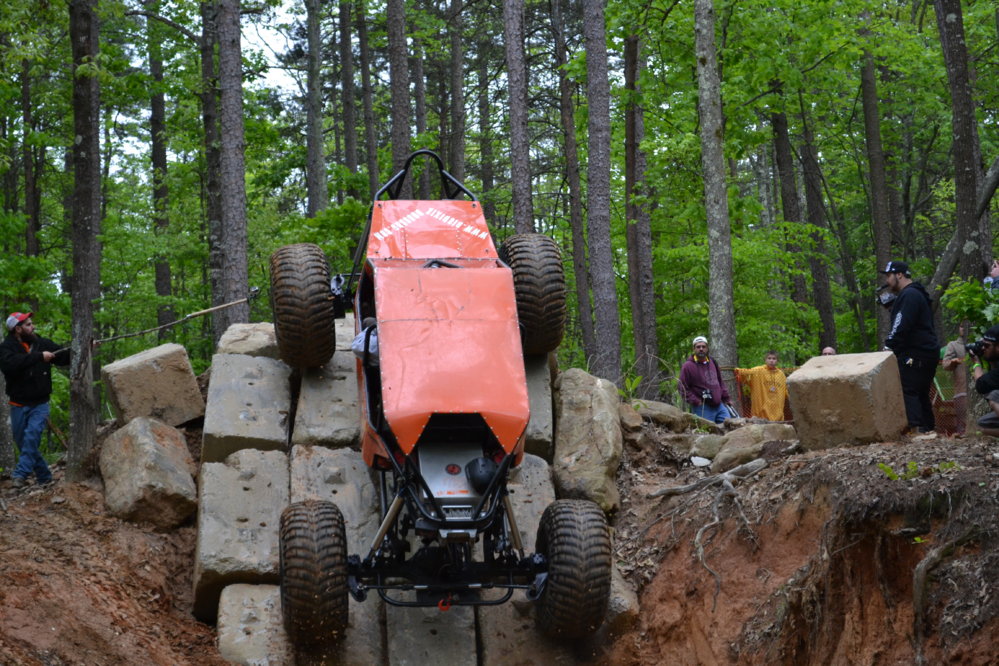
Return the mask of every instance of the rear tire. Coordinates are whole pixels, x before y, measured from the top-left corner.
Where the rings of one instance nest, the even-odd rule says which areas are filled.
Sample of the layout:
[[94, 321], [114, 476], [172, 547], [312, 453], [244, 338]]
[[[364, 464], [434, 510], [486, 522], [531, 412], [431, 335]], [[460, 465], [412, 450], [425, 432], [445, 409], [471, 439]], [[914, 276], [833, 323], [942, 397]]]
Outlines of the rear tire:
[[329, 267], [324, 253], [316, 244], [303, 243], [280, 247], [270, 257], [271, 301], [275, 331], [280, 357], [288, 365], [298, 368], [318, 367], [326, 363], [335, 350], [334, 316]]
[[510, 236], [501, 246], [498, 256], [512, 269], [524, 352], [528, 354], [545, 354], [557, 349], [563, 337], [566, 315], [566, 291], [564, 271], [559, 247], [553, 239], [542, 234], [528, 233]]
[[335, 646], [343, 637], [348, 623], [347, 552], [344, 522], [341, 512], [333, 502], [311, 500], [290, 505], [282, 513], [280, 523], [280, 566], [282, 614], [285, 628], [292, 645], [305, 650], [312, 650]]
[[611, 580], [612, 555], [610, 532], [604, 513], [595, 503], [585, 500], [557, 500], [546, 508], [539, 525], [536, 542], [536, 551], [546, 557], [548, 564], [548, 575], [546, 585], [538, 601], [536, 621], [539, 629], [548, 634], [559, 638], [574, 639], [591, 635], [602, 624], [608, 608]]

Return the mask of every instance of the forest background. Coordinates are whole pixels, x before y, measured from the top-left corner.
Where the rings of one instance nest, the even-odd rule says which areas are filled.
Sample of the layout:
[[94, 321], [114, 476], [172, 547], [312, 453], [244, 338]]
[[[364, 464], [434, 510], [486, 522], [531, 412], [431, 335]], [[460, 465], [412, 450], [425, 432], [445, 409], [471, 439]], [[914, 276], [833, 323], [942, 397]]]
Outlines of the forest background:
[[[81, 470], [99, 418], [111, 416], [94, 383], [100, 366], [164, 341], [184, 345], [198, 373], [209, 367], [214, 343], [231, 322], [268, 320], [268, 256], [284, 243], [315, 242], [325, 250], [335, 272], [349, 272], [373, 195], [416, 147], [439, 151], [448, 170], [478, 194], [497, 242], [516, 232], [537, 231], [554, 237], [562, 248], [570, 288], [569, 323], [559, 360], [613, 380], [628, 394], [675, 399], [675, 377], [695, 335], [707, 333], [724, 367], [759, 365], [767, 349], [777, 349], [783, 366], [799, 364], [829, 344], [843, 353], [878, 350], [887, 325], [886, 313], [874, 303], [880, 268], [890, 259], [906, 259], [934, 298], [942, 342], [964, 317], [980, 327], [999, 318], [980, 285], [992, 256], [991, 212], [999, 171], [999, 9], [990, 1], [744, 0], [485, 1], [361, 0], [340, 1], [8, 0], [0, 10], [0, 273], [3, 311], [34, 311], [40, 335], [74, 343], [70, 375], [58, 375], [52, 423], [70, 430], [70, 470]], [[263, 297], [149, 335], [120, 339], [92, 350], [87, 342], [167, 324], [187, 314], [246, 298], [252, 285]], [[408, 197], [437, 197], [435, 174], [418, 166]]]

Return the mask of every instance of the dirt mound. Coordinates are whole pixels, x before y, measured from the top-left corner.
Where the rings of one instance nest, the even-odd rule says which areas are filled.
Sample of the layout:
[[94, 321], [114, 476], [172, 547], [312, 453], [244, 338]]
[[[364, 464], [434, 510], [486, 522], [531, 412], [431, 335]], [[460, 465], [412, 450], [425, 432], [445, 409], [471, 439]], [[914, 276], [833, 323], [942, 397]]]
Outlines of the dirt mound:
[[9, 481], [3, 481], [0, 508], [0, 658], [2, 664], [34, 665], [82, 664], [93, 665], [130, 664], [197, 665], [226, 664], [218, 655], [213, 629], [194, 620], [190, 613], [195, 530], [192, 524], [166, 535], [123, 522], [108, 515], [100, 488], [63, 482], [57, 469], [55, 485], [14, 492]]
[[661, 487], [688, 483], [709, 473], [683, 466], [661, 438], [654, 450], [630, 451], [619, 478], [625, 503], [617, 523], [616, 552], [630, 580], [640, 588], [641, 624], [611, 647], [606, 662], [618, 664], [789, 663], [990, 663], [995, 658], [991, 635], [999, 625], [999, 600], [991, 592], [999, 581], [999, 500], [999, 447], [989, 441], [937, 440], [830, 450], [774, 460], [754, 478], [736, 486], [734, 495], [717, 486], [672, 498], [647, 499], [648, 493]]

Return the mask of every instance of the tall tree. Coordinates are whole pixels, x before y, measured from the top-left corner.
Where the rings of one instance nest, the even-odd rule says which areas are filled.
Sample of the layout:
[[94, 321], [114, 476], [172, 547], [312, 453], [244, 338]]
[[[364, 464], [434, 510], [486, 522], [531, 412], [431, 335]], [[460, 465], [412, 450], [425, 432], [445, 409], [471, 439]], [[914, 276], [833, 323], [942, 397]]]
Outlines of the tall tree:
[[82, 480], [88, 473], [84, 465], [95, 443], [99, 410], [93, 383], [92, 342], [94, 338], [94, 311], [100, 292], [100, 246], [98, 238], [101, 226], [100, 89], [96, 68], [99, 49], [98, 18], [96, 14], [97, 0], [71, 0], [69, 5], [73, 82], [73, 123], [76, 140], [73, 149], [73, 168], [72, 249], [73, 260], [72, 303], [72, 349], [70, 373], [70, 437], [68, 455], [67, 477], [73, 481]]
[[656, 326], [652, 256], [652, 237], [650, 216], [646, 205], [637, 201], [645, 185], [646, 156], [641, 147], [644, 136], [644, 114], [641, 102], [641, 90], [638, 83], [644, 57], [640, 38], [632, 33], [625, 41], [625, 88], [630, 94], [626, 108], [625, 127], [625, 188], [629, 277], [629, 290], [632, 307], [633, 335], [635, 350], [634, 372], [642, 378], [638, 390], [639, 397], [652, 398], [658, 394], [658, 344]]
[[[341, 81], [344, 134], [344, 163], [348, 171], [352, 174], [356, 173], [358, 166], [358, 153], [356, 129], [356, 109], [354, 77], [352, 29], [352, 12], [351, 3], [345, 0], [340, 2], [339, 12]], [[349, 195], [356, 197], [357, 193], [353, 186], [347, 190]]]
[[[221, 128], [219, 120], [219, 90], [217, 53], [218, 45], [218, 23], [219, 7], [218, 0], [202, 0], [199, 7], [202, 21], [202, 33], [200, 41], [201, 63], [201, 102], [205, 164], [203, 192], [209, 251], [208, 272], [213, 305], [223, 303], [223, 274], [224, 258], [221, 173]], [[213, 339], [220, 334], [213, 318]]]
[[360, 57], [362, 90], [362, 112], [364, 128], [365, 152], [369, 186], [369, 196], [374, 197], [379, 185], [380, 176], [378, 167], [377, 146], [375, 135], [375, 119], [373, 107], [373, 93], [371, 80], [370, 53], [367, 31], [367, 19], [365, 13], [365, 4], [363, 0], [358, 0], [357, 4], [358, 18], [358, 41]]
[[512, 191], [512, 212], [516, 233], [532, 233], [535, 229], [533, 208], [528, 121], [527, 66], [524, 49], [524, 21], [525, 5], [524, 0], [504, 0], [503, 8], [504, 36], [507, 65], [508, 93], [508, 109], [510, 128], [510, 167]]
[[[169, 228], [169, 188], [167, 178], [167, 139], [165, 94], [162, 87], [164, 82], [161, 49], [161, 32], [156, 21], [146, 19], [147, 49], [152, 90], [150, 97], [150, 148], [153, 188], [153, 214], [155, 230], [162, 242]], [[157, 308], [157, 326], [164, 326], [175, 319], [173, 307], [169, 302], [172, 292], [170, 263], [164, 250], [159, 250], [154, 260], [156, 294], [161, 301]], [[166, 341], [169, 331], [164, 327], [159, 333], [159, 340]]]
[[[698, 86], [698, 112], [700, 124], [701, 158], [709, 256], [709, 334], [712, 352], [721, 367], [731, 373], [738, 361], [732, 287], [733, 275], [730, 218], [729, 218], [723, 145], [724, 125], [722, 115], [721, 82], [717, 62], [715, 30], [715, 12], [712, 0], [695, 0], [694, 9], [695, 54]], [[732, 392], [734, 382], [730, 373], [726, 378]]]
[[448, 163], [450, 172], [460, 181], [465, 180], [465, 146], [464, 139], [465, 129], [464, 62], [462, 0], [451, 0], [450, 4], [448, 29], [450, 41], [451, 62], [450, 67], [450, 113], [451, 125]]
[[[774, 139], [774, 151], [780, 185], [781, 201], [784, 220], [791, 223], [798, 223], [802, 221], [793, 155], [787, 117], [783, 111], [776, 111], [771, 114], [771, 122]], [[792, 283], [792, 298], [797, 303], [806, 303], [808, 299], [804, 278], [795, 264], [793, 268]], [[796, 257], [800, 254], [800, 248], [792, 244], [788, 246], [789, 254]]]
[[306, 109], [306, 151], [307, 217], [314, 217], [329, 206], [329, 202], [326, 172], [322, 106], [323, 102], [321, 65], [323, 42], [320, 27], [321, 11], [320, 0], [305, 0], [306, 14], [307, 60]]
[[[393, 174], [401, 170], [410, 152], [410, 111], [411, 111], [407, 57], [408, 49], [405, 30], [406, 22], [404, 0], [387, 0], [386, 8], [391, 96], [391, 133]], [[412, 199], [412, 179], [407, 177], [399, 196], [404, 199]]]
[[482, 188], [482, 199], [483, 213], [487, 222], [496, 224], [496, 210], [492, 191], [494, 183], [493, 170], [493, 150], [494, 138], [492, 130], [492, 106], [490, 98], [490, 82], [487, 56], [489, 52], [490, 43], [488, 39], [483, 38], [478, 41], [477, 68], [478, 98], [477, 103], [479, 119], [479, 139], [478, 144], [480, 160], [479, 176]]
[[[213, 295], [213, 307], [247, 298], [248, 288], [247, 227], [246, 206], [242, 80], [242, 61], [240, 37], [240, 0], [219, 0], [218, 26], [219, 48], [219, 102], [221, 137], [220, 142], [220, 192], [223, 203], [221, 219], [222, 239], [221, 245], [223, 258], [220, 291]], [[213, 315], [213, 333], [216, 343], [231, 324], [249, 322], [249, 303], [243, 303], [216, 311]]]
[[603, 0], [583, 0], [583, 26], [586, 54], [588, 114], [587, 222], [590, 257], [590, 277], [594, 298], [596, 353], [591, 362], [591, 371], [597, 376], [621, 384], [620, 324], [610, 224], [610, 91], [607, 64], [606, 37]]

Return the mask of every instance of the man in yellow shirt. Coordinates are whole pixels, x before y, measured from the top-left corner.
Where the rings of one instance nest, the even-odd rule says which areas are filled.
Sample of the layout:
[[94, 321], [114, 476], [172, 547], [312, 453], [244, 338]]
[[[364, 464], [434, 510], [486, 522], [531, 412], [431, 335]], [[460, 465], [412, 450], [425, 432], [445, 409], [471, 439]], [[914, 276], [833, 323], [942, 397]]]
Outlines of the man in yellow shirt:
[[736, 368], [737, 375], [744, 390], [748, 388], [751, 398], [751, 416], [772, 421], [784, 421], [785, 404], [787, 396], [786, 377], [782, 371], [777, 367], [778, 359], [777, 353], [772, 350], [766, 353], [765, 364], [747, 369]]

